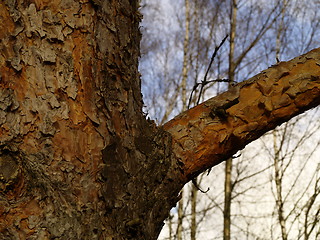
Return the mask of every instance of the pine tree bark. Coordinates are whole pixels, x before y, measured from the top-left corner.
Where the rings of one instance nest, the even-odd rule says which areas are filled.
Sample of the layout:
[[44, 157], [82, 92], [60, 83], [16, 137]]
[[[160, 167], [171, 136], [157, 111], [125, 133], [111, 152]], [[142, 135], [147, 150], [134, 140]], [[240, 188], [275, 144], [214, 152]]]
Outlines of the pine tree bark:
[[137, 0], [102, 1], [96, 0], [10, 1], [0, 2], [0, 160], [0, 239], [156, 239], [171, 207], [177, 202], [179, 192], [183, 185], [202, 171], [222, 161], [267, 131], [296, 115], [319, 104], [320, 49], [318, 49], [287, 63], [282, 63], [233, 88], [227, 92], [184, 113], [161, 127], [157, 127], [152, 121], [146, 120], [143, 114], [138, 65], [140, 34], [138, 28], [140, 17]]
[[185, 179], [191, 179], [198, 174], [211, 167], [220, 163], [233, 155], [250, 142], [258, 138], [263, 134], [295, 116], [319, 105], [320, 101], [320, 49], [316, 48], [308, 53], [295, 58], [287, 62], [281, 62], [251, 78], [238, 84], [227, 91], [202, 103], [195, 107], [179, 115], [165, 124], [164, 129], [172, 134], [174, 151], [183, 167], [183, 174]]
[[[155, 239], [161, 228], [161, 223], [179, 195], [159, 183], [165, 183], [164, 177], [173, 174], [167, 169], [175, 164], [170, 157], [169, 134], [155, 127], [153, 123], [146, 120], [142, 112], [142, 100], [138, 67], [140, 36], [138, 25], [141, 18], [138, 11], [138, 1], [82, 1], [65, 0], [61, 1], [4, 1], [0, 3], [1, 19], [1, 53], [0, 58], [1, 80], [1, 99], [0, 174], [1, 178], [0, 219], [0, 239]], [[176, 180], [173, 185], [183, 185]], [[173, 193], [164, 197], [163, 192]], [[162, 196], [168, 200], [161, 201]]]

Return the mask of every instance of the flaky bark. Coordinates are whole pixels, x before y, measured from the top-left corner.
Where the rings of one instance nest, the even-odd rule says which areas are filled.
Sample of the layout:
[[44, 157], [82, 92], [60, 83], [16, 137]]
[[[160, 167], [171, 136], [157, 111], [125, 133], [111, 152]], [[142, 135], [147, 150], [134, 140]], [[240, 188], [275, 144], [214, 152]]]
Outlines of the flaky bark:
[[[169, 135], [162, 131], [157, 131], [151, 122], [147, 122], [143, 116], [138, 67], [140, 36], [138, 29], [140, 18], [137, 1], [88, 1], [59, 0], [55, 1], [0, 1], [0, 50], [0, 70], [1, 74], [0, 95], [0, 239], [28, 239], [153, 239], [160, 232], [162, 220], [168, 215], [163, 209], [170, 209], [175, 200], [161, 201], [163, 191], [171, 192], [159, 185], [171, 164], [169, 160], [170, 147], [165, 147]], [[170, 199], [175, 199], [178, 195], [171, 195]]]
[[140, 17], [136, 0], [104, 1], [90, 0], [16, 1], [0, 2], [0, 162], [0, 239], [155, 239], [158, 235], [170, 209], [178, 199], [178, 194], [184, 183], [205, 169], [222, 161], [249, 142], [280, 123], [305, 110], [319, 104], [319, 49], [288, 63], [282, 63], [233, 89], [188, 111], [161, 127], [157, 127], [143, 116], [138, 65], [140, 34], [138, 28]]
[[238, 84], [230, 90], [199, 105], [181, 114], [164, 125], [163, 128], [172, 134], [173, 140], [173, 150], [176, 154], [183, 167], [183, 178], [187, 181], [206, 169], [218, 164], [234, 154], [250, 142], [258, 138], [266, 132], [297, 115], [320, 104], [320, 48], [313, 51], [287, 62], [282, 62], [264, 71], [248, 80]]

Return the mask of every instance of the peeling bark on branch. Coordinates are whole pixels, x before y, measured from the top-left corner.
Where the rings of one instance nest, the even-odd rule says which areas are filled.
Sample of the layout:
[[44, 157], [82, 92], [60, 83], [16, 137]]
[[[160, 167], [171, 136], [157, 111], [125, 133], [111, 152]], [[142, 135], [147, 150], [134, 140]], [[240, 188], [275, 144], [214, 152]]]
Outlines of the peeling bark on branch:
[[287, 62], [282, 62], [266, 70], [246, 81], [239, 83], [228, 91], [209, 100], [181, 114], [164, 125], [163, 128], [172, 134], [173, 140], [173, 150], [183, 165], [184, 177], [186, 182], [201, 172], [225, 160], [230, 157], [247, 144], [284, 122], [301, 113], [320, 104], [320, 48], [315, 50]]

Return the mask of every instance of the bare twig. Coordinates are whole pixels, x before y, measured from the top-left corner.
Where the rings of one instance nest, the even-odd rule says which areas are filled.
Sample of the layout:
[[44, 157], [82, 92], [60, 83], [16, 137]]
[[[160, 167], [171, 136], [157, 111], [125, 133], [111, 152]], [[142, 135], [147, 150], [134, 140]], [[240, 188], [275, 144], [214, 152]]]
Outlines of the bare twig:
[[201, 86], [198, 98], [196, 104], [199, 104], [200, 100], [203, 90], [204, 86], [209, 83], [216, 82], [228, 82], [228, 79], [219, 79], [211, 80], [207, 81], [207, 77], [213, 62], [219, 50], [222, 46], [228, 37], [228, 35], [226, 35], [224, 39], [221, 42], [215, 49], [213, 53], [208, 67], [204, 77], [201, 83], [195, 83], [193, 88], [191, 92], [188, 104], [188, 108], [189, 110], [194, 91], [196, 90], [199, 85], [201, 85]]

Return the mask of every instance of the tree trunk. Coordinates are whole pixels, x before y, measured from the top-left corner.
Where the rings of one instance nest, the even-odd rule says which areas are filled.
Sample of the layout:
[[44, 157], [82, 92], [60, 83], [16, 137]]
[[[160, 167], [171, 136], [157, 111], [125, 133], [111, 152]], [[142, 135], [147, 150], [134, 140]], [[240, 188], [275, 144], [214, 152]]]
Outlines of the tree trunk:
[[228, 158], [226, 161], [225, 170], [225, 175], [224, 194], [225, 195], [224, 202], [223, 221], [224, 225], [223, 230], [223, 240], [230, 240], [231, 238], [231, 216], [232, 196], [232, 158]]
[[[177, 181], [164, 185], [166, 175], [170, 175], [168, 168], [173, 166], [170, 156], [169, 134], [155, 127], [152, 122], [145, 121], [142, 111], [142, 102], [138, 64], [140, 36], [138, 29], [140, 18], [136, 1], [66, 1], [37, 1], [30, 3], [23, 1], [8, 1], [0, 3], [1, 19], [1, 103], [0, 172], [1, 176], [0, 239], [7, 239], [129, 239], [155, 239], [161, 228], [161, 223], [175, 202], [182, 183]], [[166, 188], [174, 184], [177, 191]]]
[[277, 145], [277, 137], [275, 131], [273, 131], [273, 140], [274, 158], [274, 162], [275, 180], [274, 178], [276, 188], [276, 192], [275, 196], [276, 200], [276, 208], [279, 222], [281, 231], [282, 240], [287, 240], [288, 236], [286, 228], [286, 219], [284, 211], [284, 202], [285, 204], [282, 194], [283, 189], [282, 191], [283, 181], [282, 183], [283, 177], [282, 170], [280, 167], [281, 163], [279, 162], [281, 161], [280, 156], [280, 150]]
[[156, 239], [171, 207], [177, 202], [179, 192], [184, 184], [202, 171], [222, 161], [267, 131], [296, 115], [319, 104], [319, 63], [320, 53], [319, 49], [287, 63], [282, 63], [239, 85], [227, 92], [188, 111], [161, 127], [157, 127], [143, 116], [138, 65], [140, 34], [138, 28], [140, 17], [136, 0], [104, 1], [100, 0], [22, 1], [17, 0], [0, 2], [0, 74], [0, 239]]
[[[196, 209], [197, 205], [197, 192], [198, 190], [194, 183], [193, 185], [192, 183], [191, 190], [191, 219], [190, 236], [190, 240], [196, 240], [197, 226], [197, 213]], [[195, 181], [197, 181], [196, 178]]]
[[183, 193], [183, 189], [180, 193], [181, 198], [179, 202], [178, 203], [178, 218], [176, 234], [176, 238], [177, 240], [181, 240], [183, 239], [182, 234], [183, 236], [183, 220], [185, 215], [184, 212], [184, 208]]
[[[225, 173], [224, 196], [225, 194], [224, 203], [223, 220], [224, 224], [223, 231], [223, 240], [231, 240], [231, 217], [232, 195], [232, 176], [233, 158], [227, 158], [225, 166]], [[229, 59], [229, 69], [228, 73], [229, 83], [229, 89], [235, 81], [235, 72], [237, 67], [234, 60], [235, 44], [236, 35], [237, 15], [237, 1], [233, 0], [231, 3], [230, 26], [230, 36]]]

